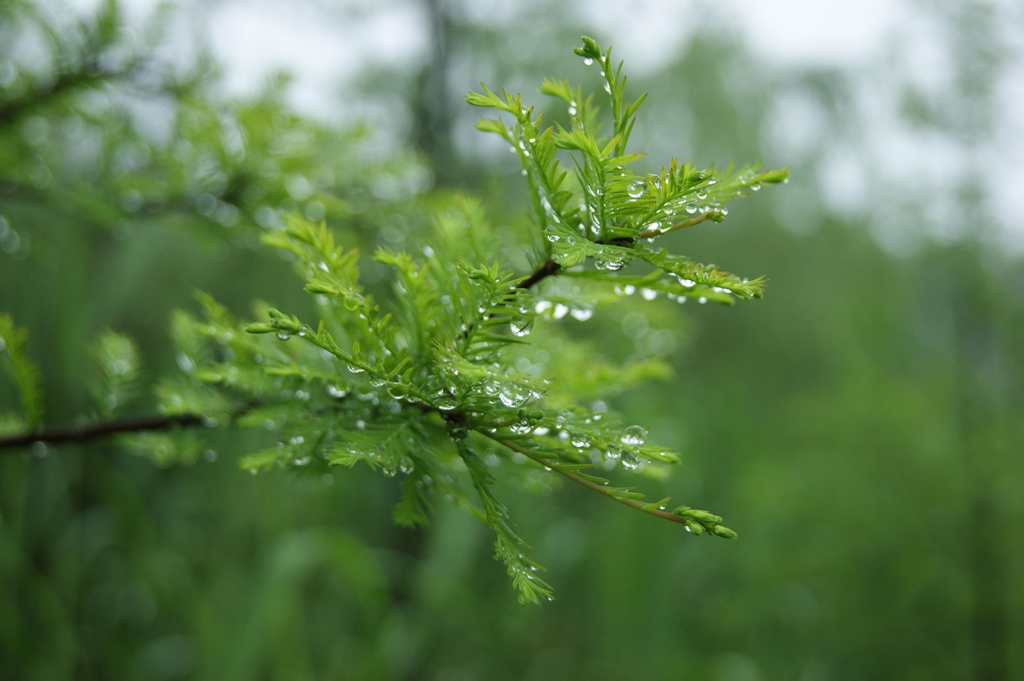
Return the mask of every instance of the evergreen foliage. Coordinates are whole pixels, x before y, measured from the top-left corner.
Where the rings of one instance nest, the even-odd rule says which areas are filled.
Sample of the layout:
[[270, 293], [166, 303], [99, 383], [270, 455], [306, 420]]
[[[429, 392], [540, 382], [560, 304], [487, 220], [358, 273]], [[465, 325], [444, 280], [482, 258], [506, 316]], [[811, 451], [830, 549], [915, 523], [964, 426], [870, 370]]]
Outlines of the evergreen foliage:
[[[495, 557], [506, 566], [522, 603], [551, 599], [552, 593], [494, 489], [497, 478], [547, 478], [555, 474], [634, 508], [683, 525], [687, 532], [735, 538], [717, 515], [683, 505], [670, 508], [669, 498], [650, 503], [634, 487], [614, 484], [606, 476], [617, 469], [660, 477], [678, 454], [648, 441], [644, 427], [624, 424], [602, 404], [584, 405], [560, 376], [545, 373], [544, 346], [526, 341], [534, 327], [549, 327], [567, 315], [584, 322], [600, 306], [639, 289], [648, 301], [660, 294], [682, 303], [691, 298], [724, 302], [760, 296], [764, 279], [747, 280], [648, 245], [663, 233], [726, 217], [725, 203], [767, 184], [785, 181], [786, 171], [696, 169], [674, 161], [658, 174], [640, 175], [624, 167], [641, 156], [625, 152], [635, 113], [642, 100], [624, 104], [625, 77], [593, 40], [586, 38], [576, 53], [602, 67], [611, 101], [613, 135], [601, 136], [593, 97], [563, 82], [545, 81], [540, 92], [563, 100], [569, 107], [571, 127], [543, 126], [517, 94], [470, 93], [467, 102], [513, 115], [513, 125], [486, 118], [477, 127], [503, 136], [518, 154], [535, 201], [536, 231], [529, 244], [502, 244], [476, 205], [463, 199], [435, 220], [436, 236], [419, 256], [380, 247], [372, 257], [392, 271], [392, 295], [378, 303], [360, 284], [358, 252], [338, 246], [329, 227], [295, 215], [282, 230], [268, 230], [261, 241], [293, 261], [316, 305], [316, 318], [307, 320], [261, 304], [256, 323], [239, 322], [209, 296], [200, 295], [201, 317], [178, 313], [174, 329], [184, 376], [160, 387], [161, 404], [167, 414], [202, 414], [207, 424], [269, 430], [277, 444], [243, 458], [242, 466], [253, 472], [279, 467], [299, 470], [364, 464], [389, 476], [402, 475], [403, 497], [393, 512], [396, 523], [424, 525], [438, 498], [468, 509], [495, 532]], [[196, 457], [197, 441], [148, 435], [146, 445], [161, 460]], [[508, 250], [527, 248], [536, 269], [526, 276], [508, 269]], [[617, 275], [617, 271], [638, 258], [658, 268], [645, 273]], [[597, 392], [613, 389], [616, 371], [609, 370]], [[567, 150], [574, 174], [563, 171], [558, 150]], [[580, 282], [569, 289], [559, 284], [559, 277]], [[589, 360], [581, 353], [574, 374]]]
[[[204, 448], [200, 435], [171, 426], [202, 424], [256, 430], [274, 438], [269, 447], [242, 457], [242, 467], [253, 473], [279, 467], [302, 471], [363, 464], [390, 477], [401, 475], [403, 495], [392, 514], [399, 525], [424, 526], [437, 499], [464, 507], [493, 530], [496, 558], [505, 565], [523, 604], [553, 597], [495, 489], [498, 480], [516, 480], [531, 488], [549, 488], [561, 477], [649, 514], [681, 524], [688, 533], [735, 537], [716, 514], [663, 500], [649, 503], [635, 487], [610, 480], [617, 470], [661, 479], [679, 455], [649, 441], [643, 426], [623, 424], [599, 398], [666, 371], [655, 356], [620, 366], [604, 361], [558, 330], [564, 317], [584, 323], [599, 309], [620, 304], [638, 291], [643, 299], [731, 303], [761, 296], [765, 280], [747, 280], [652, 245], [659, 236], [701, 223], [723, 221], [730, 201], [786, 179], [786, 170], [696, 168], [673, 160], [658, 173], [640, 174], [626, 167], [643, 157], [626, 149], [643, 96], [627, 104], [622, 66], [588, 37], [575, 53], [600, 68], [611, 115], [610, 134], [604, 134], [594, 94], [548, 78], [539, 91], [567, 106], [570, 126], [548, 125], [519, 96], [487, 88], [466, 95], [467, 103], [510, 115], [512, 122], [484, 117], [476, 128], [504, 137], [518, 157], [534, 204], [534, 226], [524, 240], [492, 229], [477, 202], [455, 197], [434, 212], [432, 237], [424, 240], [422, 255], [378, 246], [372, 259], [391, 272], [391, 293], [378, 301], [361, 283], [358, 250], [339, 247], [323, 216], [344, 217], [348, 209], [302, 177], [282, 174], [281, 159], [310, 164], [311, 145], [324, 149], [328, 133], [299, 121], [282, 124], [271, 100], [224, 111], [187, 95], [203, 82], [201, 70], [177, 90], [181, 100], [171, 145], [153, 152], [126, 124], [102, 151], [94, 184], [68, 186], [67, 206], [109, 224], [120, 216], [194, 211], [227, 228], [242, 218], [263, 228], [261, 242], [293, 262], [315, 304], [316, 317], [306, 320], [259, 302], [256, 322], [241, 322], [207, 294], [196, 294], [203, 314], [175, 313], [172, 326], [181, 376], [161, 382], [155, 391], [167, 421], [94, 426], [93, 435], [140, 430], [133, 442], [160, 464], [194, 461]], [[64, 53], [77, 42], [53, 40], [62, 76], [48, 87], [24, 82], [2, 106], [2, 116], [13, 121], [65, 92], [108, 87], [111, 81], [142, 76], [146, 59], [131, 57], [116, 63], [95, 56], [123, 47], [115, 3], [109, 3], [84, 34], [80, 59]], [[108, 331], [94, 345], [95, 417], [113, 418], [140, 393], [138, 352], [130, 339]], [[4, 178], [15, 195], [29, 201], [56, 183], [48, 168], [72, 166], [73, 145], [37, 121], [38, 135], [0, 138], [10, 155], [32, 155], [43, 170]], [[0, 326], [8, 366], [22, 395], [25, 418], [5, 417], [6, 432], [39, 426], [43, 418], [36, 368], [24, 357], [24, 334], [5, 316]], [[90, 108], [70, 100], [67, 111], [80, 128]], [[516, 272], [508, 263], [523, 262], [523, 251], [533, 272]], [[320, 172], [329, 186], [335, 178], [326, 161]], [[263, 160], [263, 148], [274, 148], [274, 163]], [[83, 437], [83, 430], [71, 430], [62, 439]], [[647, 265], [617, 273], [636, 260]], [[115, 206], [101, 197], [120, 196]]]

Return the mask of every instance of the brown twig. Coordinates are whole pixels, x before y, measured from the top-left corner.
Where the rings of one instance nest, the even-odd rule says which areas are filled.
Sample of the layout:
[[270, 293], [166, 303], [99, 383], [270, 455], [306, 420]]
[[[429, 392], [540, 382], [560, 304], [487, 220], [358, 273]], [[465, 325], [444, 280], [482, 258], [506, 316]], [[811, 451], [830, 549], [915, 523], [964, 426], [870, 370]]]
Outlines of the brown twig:
[[126, 418], [93, 423], [46, 427], [18, 435], [0, 438], [0, 450], [12, 449], [32, 446], [37, 442], [45, 444], [60, 444], [72, 442], [80, 443], [121, 433], [152, 431], [163, 431], [178, 427], [187, 427], [202, 424], [204, 417], [194, 414], [181, 414], [170, 416], [161, 415]]
[[530, 275], [517, 284], [517, 288], [524, 289], [529, 289], [537, 283], [547, 277], [555, 274], [562, 268], [559, 264], [549, 259], [540, 266]]

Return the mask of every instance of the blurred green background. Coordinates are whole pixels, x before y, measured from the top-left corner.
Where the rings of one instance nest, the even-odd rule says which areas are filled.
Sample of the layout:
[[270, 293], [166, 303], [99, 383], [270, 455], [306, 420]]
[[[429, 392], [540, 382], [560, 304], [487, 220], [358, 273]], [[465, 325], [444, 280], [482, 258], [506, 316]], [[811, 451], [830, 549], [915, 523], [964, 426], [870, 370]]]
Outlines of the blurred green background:
[[[194, 309], [192, 290], [208, 290], [243, 317], [256, 297], [300, 311], [305, 303], [288, 264], [258, 248], [256, 234], [291, 211], [329, 220], [345, 246], [420, 246], [431, 202], [455, 189], [479, 195], [496, 225], [523, 223], [525, 194], [511, 156], [471, 129], [476, 116], [459, 98], [479, 80], [532, 95], [542, 75], [594, 78], [569, 52], [583, 32], [616, 46], [634, 92], [651, 91], [634, 137], [654, 168], [673, 156], [703, 164], [764, 157], [766, 167], [793, 166], [790, 184], [741, 202], [724, 224], [673, 234], [672, 250], [771, 282], [764, 299], [732, 307], [652, 307], [599, 344], [617, 358], [657, 345], [677, 372], [673, 379], [620, 394], [611, 404], [685, 457], [661, 495], [722, 514], [740, 542], [703, 541], [577, 488], [539, 496], [512, 487], [502, 492], [558, 592], [555, 603], [521, 608], [492, 554], [488, 529], [441, 503], [431, 528], [413, 533], [390, 523], [399, 484], [358, 468], [326, 476], [242, 475], [236, 464], [247, 443], [223, 434], [194, 465], [159, 467], [118, 441], [0, 454], [0, 679], [709, 679], [723, 681], [869, 679], [1024, 679], [1024, 275], [1021, 181], [1024, 8], [1009, 2], [892, 2], [887, 28], [865, 45], [843, 39], [844, 7], [832, 19], [813, 3], [782, 2], [771, 24], [751, 3], [641, 3], [626, 9], [610, 3], [280, 3], [196, 2], [166, 12], [130, 3], [118, 17], [107, 6], [9, 0], [0, 5], [0, 308], [29, 330], [31, 355], [44, 369], [48, 423], [101, 415], [89, 399], [90, 341], [109, 327], [137, 340], [149, 381], [177, 370], [168, 330], [172, 309]], [[263, 53], [291, 55], [317, 68], [287, 77], [238, 66]], [[0, 377], [0, 413], [19, 406], [12, 382]], [[779, 48], [803, 33], [818, 40], [807, 52]], [[128, 410], [146, 414], [154, 402], [143, 394]], [[654, 329], [673, 329], [673, 343], [650, 340]]]

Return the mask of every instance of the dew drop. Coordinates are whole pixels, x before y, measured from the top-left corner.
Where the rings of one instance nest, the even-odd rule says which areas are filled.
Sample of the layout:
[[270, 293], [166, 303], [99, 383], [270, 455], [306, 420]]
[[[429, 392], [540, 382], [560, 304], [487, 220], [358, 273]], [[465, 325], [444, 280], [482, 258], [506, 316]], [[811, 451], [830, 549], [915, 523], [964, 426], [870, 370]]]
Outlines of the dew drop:
[[584, 64], [588, 66], [592, 65], [594, 61], [592, 58], [588, 57], [584, 59]]
[[526, 403], [530, 396], [529, 394], [519, 390], [516, 386], [504, 386], [499, 394], [499, 399], [506, 407], [517, 408]]
[[588, 321], [593, 315], [593, 311], [591, 308], [579, 307], [575, 307], [570, 310], [570, 315], [575, 319], [579, 321]]
[[525, 317], [515, 317], [510, 322], [510, 329], [513, 335], [519, 337], [523, 337], [528, 335], [532, 329], [532, 319]]
[[644, 299], [648, 301], [654, 300], [657, 296], [657, 291], [649, 288], [641, 288], [641, 294]]
[[533, 430], [530, 423], [527, 419], [520, 419], [510, 427], [511, 431], [517, 434], [523, 435], [531, 433]]
[[647, 436], [647, 430], [638, 425], [631, 425], [624, 429], [620, 439], [624, 444], [637, 446], [645, 443]]
[[590, 438], [584, 433], [575, 432], [570, 434], [570, 441], [573, 446], [578, 449], [583, 449], [588, 447], [592, 444]]

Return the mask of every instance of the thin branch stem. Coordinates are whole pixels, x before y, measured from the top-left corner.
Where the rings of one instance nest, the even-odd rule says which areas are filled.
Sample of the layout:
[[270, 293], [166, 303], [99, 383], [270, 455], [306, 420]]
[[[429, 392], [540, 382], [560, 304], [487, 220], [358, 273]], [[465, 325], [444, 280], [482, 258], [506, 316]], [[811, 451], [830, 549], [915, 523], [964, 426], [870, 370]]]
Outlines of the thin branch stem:
[[71, 442], [81, 443], [121, 433], [169, 430], [176, 427], [187, 427], [201, 424], [204, 417], [194, 414], [180, 414], [171, 416], [148, 416], [118, 419], [100, 422], [49, 427], [18, 435], [0, 438], [0, 451], [31, 446], [37, 442], [48, 444], [61, 444]]
[[615, 495], [608, 489], [594, 482], [581, 477], [574, 472], [551, 467], [543, 458], [538, 457], [527, 448], [510, 441], [504, 440], [496, 437], [492, 434], [482, 430], [475, 430], [481, 434], [513, 451], [520, 453], [537, 463], [556, 472], [569, 479], [589, 489], [635, 509], [678, 524], [686, 525], [686, 520], [671, 513], [657, 508], [650, 508], [646, 505], [636, 500]]
[[561, 265], [550, 259], [541, 265], [530, 275], [517, 284], [517, 288], [524, 289], [532, 288], [535, 284], [549, 276], [557, 274], [561, 269]]

